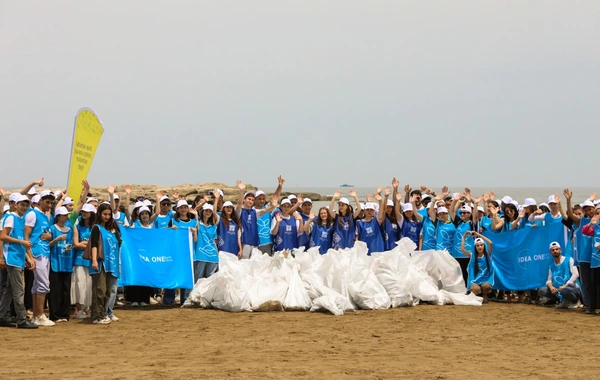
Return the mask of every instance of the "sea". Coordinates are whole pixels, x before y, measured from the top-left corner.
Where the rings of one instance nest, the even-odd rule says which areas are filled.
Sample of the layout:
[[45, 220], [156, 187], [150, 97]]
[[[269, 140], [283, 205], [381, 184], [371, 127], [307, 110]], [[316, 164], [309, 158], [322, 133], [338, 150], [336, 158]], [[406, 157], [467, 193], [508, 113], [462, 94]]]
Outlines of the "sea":
[[[474, 187], [470, 189], [473, 197], [478, 197], [489, 191], [494, 191], [497, 200], [507, 195], [522, 204], [525, 198], [533, 198], [538, 204], [547, 202], [550, 195], [558, 194], [563, 202], [563, 206], [567, 206], [563, 193], [564, 188], [552, 187], [510, 187], [480, 188]], [[332, 196], [336, 191], [341, 190], [344, 197], [348, 197], [349, 190], [353, 189], [357, 194], [361, 202], [365, 201], [367, 195], [371, 195], [376, 192], [377, 186], [369, 187], [288, 187], [284, 185], [283, 191], [287, 193], [299, 194], [308, 192], [320, 194], [322, 196]], [[573, 194], [573, 204], [581, 203], [590, 197], [590, 195], [598, 189], [584, 187], [568, 188]], [[317, 201], [313, 203], [313, 209], [317, 209], [324, 206], [329, 206], [330, 201]], [[268, 193], [274, 192], [277, 187], [260, 187], [258, 188]], [[454, 187], [449, 187], [450, 193], [460, 192], [464, 192], [464, 188]], [[441, 188], [431, 188], [437, 193], [441, 193]], [[404, 185], [401, 185], [400, 191], [404, 194]], [[353, 206], [353, 200], [349, 198]]]

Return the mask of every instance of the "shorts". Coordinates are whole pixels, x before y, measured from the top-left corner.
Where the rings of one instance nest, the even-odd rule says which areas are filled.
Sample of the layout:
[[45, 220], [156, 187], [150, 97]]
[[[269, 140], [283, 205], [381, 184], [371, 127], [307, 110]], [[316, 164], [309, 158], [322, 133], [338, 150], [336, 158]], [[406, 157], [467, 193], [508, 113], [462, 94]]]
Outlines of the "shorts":
[[50, 260], [46, 257], [42, 255], [34, 258], [35, 259], [34, 278], [31, 293], [34, 294], [46, 294], [50, 292], [49, 271], [50, 273]]

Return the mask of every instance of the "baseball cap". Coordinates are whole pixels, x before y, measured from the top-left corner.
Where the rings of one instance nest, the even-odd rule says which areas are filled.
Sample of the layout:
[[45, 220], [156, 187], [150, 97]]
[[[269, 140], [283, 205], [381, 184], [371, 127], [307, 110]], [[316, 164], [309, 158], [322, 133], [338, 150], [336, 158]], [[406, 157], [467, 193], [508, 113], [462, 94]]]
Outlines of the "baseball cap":
[[548, 198], [548, 204], [553, 203], [557, 203], [555, 199], [555, 196], [554, 195], [550, 195]]
[[85, 204], [84, 206], [83, 204], [82, 210], [83, 212], [87, 212], [96, 213], [97, 210], [96, 209], [93, 205], [89, 204]]
[[394, 204], [393, 200], [389, 199], [388, 200], [386, 206], [392, 206], [393, 208]]
[[485, 212], [485, 211], [483, 207], [482, 206], [478, 206], [477, 209], [478, 211], [486, 213]]
[[501, 199], [502, 203], [503, 203], [507, 204], [512, 202], [514, 200], [509, 196], [505, 196]]
[[442, 213], [448, 213], [448, 211], [446, 207], [439, 207], [437, 210], [437, 214]]
[[20, 193], [13, 193], [9, 195], [9, 202], [18, 202], [19, 199], [21, 195]]
[[139, 210], [138, 214], [139, 213], [140, 214], [145, 211], [149, 213], [150, 213], [150, 211], [148, 207], [144, 206], [142, 206]]
[[244, 194], [244, 198], [245, 198], [250, 195], [253, 195], [251, 196], [256, 197], [255, 192], [253, 191], [249, 191]]
[[541, 207], [543, 206], [548, 207], [548, 204], [544, 203], [540, 203], [538, 207], [542, 208]]
[[150, 200], [146, 199], [143, 202], [142, 200], [142, 204], [145, 206], [151, 206], [152, 204], [152, 202]]
[[55, 196], [53, 192], [49, 190], [44, 190], [39, 194], [42, 199], [46, 197], [50, 197], [55, 198]]
[[91, 197], [87, 199], [86, 203], [88, 203], [94, 201], [98, 202], [98, 199], [94, 197]]
[[338, 202], [338, 203], [342, 203], [348, 205], [349, 205], [349, 200], [347, 198], [343, 197], [339, 199]]
[[291, 206], [291, 202], [288, 198], [284, 198], [281, 202], [280, 206], [283, 206], [285, 204], [290, 204]]
[[587, 207], [594, 207], [594, 203], [593, 202], [592, 203], [589, 199], [585, 201], [581, 204], [580, 205], [582, 208]]
[[265, 192], [264, 192], [260, 190], [259, 190], [255, 192], [255, 197], [259, 197], [260, 195], [264, 195], [266, 196]]
[[139, 201], [134, 204], [134, 209], [141, 207], [143, 207], [145, 205], [144, 202]]
[[312, 200], [309, 198], [304, 198], [303, 201], [303, 203], [308, 203], [312, 204]]
[[370, 209], [375, 210], [375, 205], [371, 202], [367, 202], [364, 207], [365, 210]]
[[477, 238], [475, 239], [474, 240], [474, 244], [483, 243], [484, 243], [484, 240], [481, 238]]
[[74, 202], [72, 198], [68, 197], [66, 197], [63, 202], [63, 206], [72, 205], [74, 204]]
[[182, 206], [188, 206], [189, 208], [189, 205], [187, 201], [185, 200], [179, 200], [177, 203], [176, 208], [178, 208]]
[[203, 205], [202, 209], [204, 210], [208, 210], [213, 211], [213, 206], [209, 204], [207, 204], [207, 203]]
[[31, 200], [31, 203], [37, 203], [39, 204], [41, 198], [39, 194], [38, 196], [37, 194], [33, 196]]
[[4, 205], [3, 210], [4, 214], [5, 213], [10, 210], [10, 206], [8, 205]]
[[561, 248], [560, 244], [558, 242], [554, 241], [555, 242], [551, 242], [549, 246], [549, 249], [556, 248]]
[[[28, 196], [24, 195], [20, 195], [17, 201], [17, 203], [24, 202], [30, 203], [31, 202]], [[37, 195], [33, 198], [38, 197], [38, 201], [39, 203], [39, 196], [37, 196]]]
[[409, 211], [413, 211], [413, 207], [411, 203], [407, 203], [402, 205], [402, 211], [404, 212]]
[[30, 195], [36, 195], [37, 193], [36, 189], [33, 186], [28, 192], [27, 194]]
[[460, 211], [469, 212], [467, 213], [472, 213], [472, 208], [469, 206], [465, 206], [461, 207]]
[[166, 200], [170, 202], [169, 203], [171, 202], [170, 198], [167, 196], [166, 195], [162, 196], [159, 200], [159, 204], [160, 203]]
[[523, 207], [534, 206], [538, 205], [537, 204], [535, 200], [536, 199], [530, 198], [526, 198], [524, 201]]
[[432, 198], [433, 197], [429, 194], [426, 194], [422, 196], [421, 200], [423, 201], [423, 200]]
[[69, 213], [69, 211], [65, 208], [67, 207], [62, 206], [55, 209], [55, 216], [64, 215], [68, 215]]
[[224, 201], [223, 207], [234, 207], [233, 203], [230, 201], [226, 201], [225, 203]]
[[294, 194], [290, 194], [287, 198], [290, 200], [294, 199], [298, 199], [297, 198]]
[[115, 200], [119, 200], [120, 198], [118, 194], [113, 194], [113, 199]]

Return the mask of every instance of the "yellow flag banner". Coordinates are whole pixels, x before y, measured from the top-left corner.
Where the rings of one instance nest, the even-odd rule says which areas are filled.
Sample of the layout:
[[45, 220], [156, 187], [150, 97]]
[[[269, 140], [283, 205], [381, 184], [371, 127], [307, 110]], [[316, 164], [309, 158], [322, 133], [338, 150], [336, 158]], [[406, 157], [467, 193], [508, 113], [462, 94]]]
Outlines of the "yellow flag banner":
[[82, 181], [87, 178], [91, 165], [102, 135], [104, 131], [101, 121], [92, 109], [88, 108], [81, 108], [76, 115], [73, 134], [73, 138], [68, 177], [67, 192], [68, 196], [71, 197], [76, 205], [80, 197], [83, 188]]

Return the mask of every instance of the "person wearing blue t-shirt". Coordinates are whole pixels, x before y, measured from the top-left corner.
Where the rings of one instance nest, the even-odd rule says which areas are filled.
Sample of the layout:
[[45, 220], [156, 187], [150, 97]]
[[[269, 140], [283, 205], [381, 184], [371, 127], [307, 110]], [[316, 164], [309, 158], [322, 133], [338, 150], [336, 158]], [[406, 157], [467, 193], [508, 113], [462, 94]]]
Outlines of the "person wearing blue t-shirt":
[[156, 193], [158, 201], [155, 211], [151, 218], [155, 228], [161, 229], [168, 228], [173, 216], [173, 211], [171, 208], [171, 200], [162, 190]]
[[71, 282], [72, 296], [72, 301], [76, 306], [76, 319], [84, 319], [89, 318], [89, 309], [91, 305], [91, 289], [92, 285], [91, 278], [89, 274], [90, 260], [82, 258], [91, 235], [91, 231], [96, 222], [96, 208], [90, 204], [86, 204], [82, 206], [80, 217], [75, 225], [74, 232], [74, 250], [73, 273]]
[[63, 206], [55, 209], [55, 224], [51, 227], [52, 239], [50, 242], [50, 273], [49, 277], [50, 285], [50, 291], [48, 299], [49, 309], [49, 319], [55, 322], [67, 322], [70, 318], [70, 309], [71, 301], [70, 297], [71, 289], [71, 277], [73, 270], [73, 229], [66, 225], [70, 214], [67, 208]]

